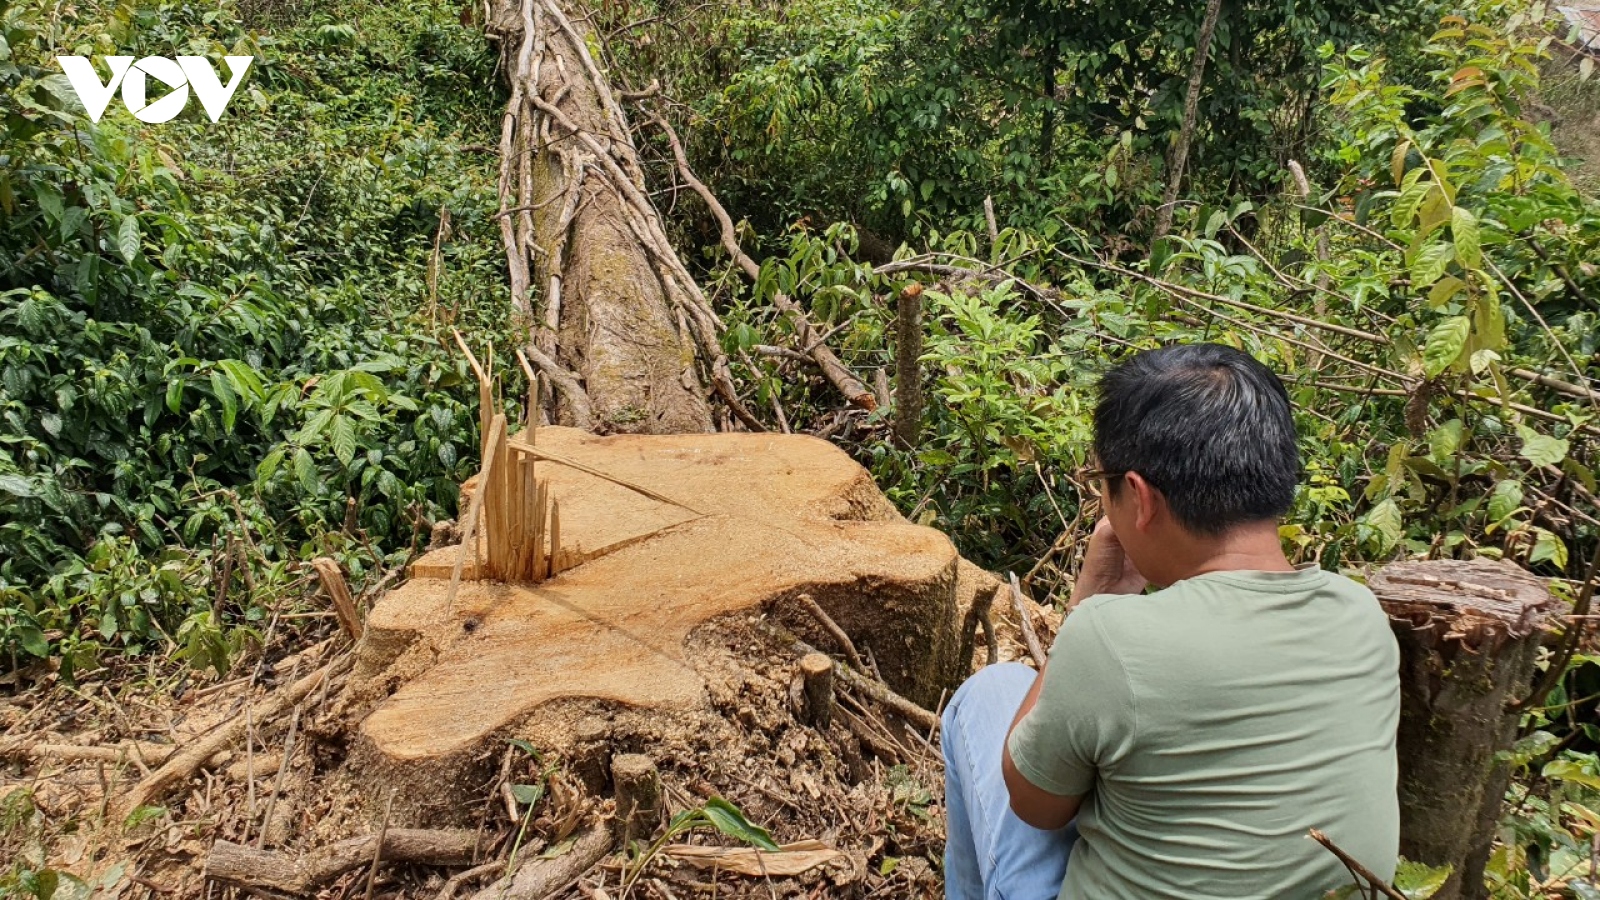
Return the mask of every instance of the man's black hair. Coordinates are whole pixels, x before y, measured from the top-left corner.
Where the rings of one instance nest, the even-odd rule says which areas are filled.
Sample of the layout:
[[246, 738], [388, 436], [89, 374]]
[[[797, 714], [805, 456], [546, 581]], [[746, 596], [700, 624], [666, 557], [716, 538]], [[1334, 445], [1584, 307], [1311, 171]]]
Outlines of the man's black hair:
[[[1270, 369], [1244, 352], [1223, 345], [1206, 343], [1170, 346], [1140, 353], [1120, 363], [1102, 377], [1094, 418], [1094, 446], [1100, 468], [1109, 473], [1136, 471], [1163, 493], [1178, 522], [1192, 531], [1216, 535], [1242, 523], [1277, 519], [1290, 509], [1300, 470], [1295, 430], [1286, 389]], [[1120, 489], [1122, 478], [1107, 478], [1112, 493]]]

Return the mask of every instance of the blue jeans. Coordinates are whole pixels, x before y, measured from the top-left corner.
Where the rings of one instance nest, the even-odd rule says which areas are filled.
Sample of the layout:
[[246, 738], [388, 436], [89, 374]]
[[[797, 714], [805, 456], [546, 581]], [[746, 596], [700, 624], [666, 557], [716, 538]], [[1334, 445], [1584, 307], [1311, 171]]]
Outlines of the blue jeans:
[[1078, 837], [1075, 823], [1054, 831], [1039, 830], [1021, 821], [1011, 810], [1001, 768], [1004, 741], [1011, 723], [1037, 673], [1020, 662], [990, 665], [976, 673], [959, 688], [943, 712], [941, 742], [946, 767], [945, 798], [947, 817], [947, 842], [945, 856], [945, 893], [947, 900], [1053, 900], [1060, 892], [1069, 855]]

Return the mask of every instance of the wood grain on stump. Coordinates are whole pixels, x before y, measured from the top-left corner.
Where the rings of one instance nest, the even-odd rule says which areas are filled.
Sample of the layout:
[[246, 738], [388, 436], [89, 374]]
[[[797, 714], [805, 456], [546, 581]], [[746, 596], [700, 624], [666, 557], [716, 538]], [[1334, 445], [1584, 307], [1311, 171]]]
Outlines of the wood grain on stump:
[[[808, 593], [858, 643], [870, 649], [890, 686], [929, 705], [961, 672], [956, 625], [985, 573], [963, 562], [945, 534], [906, 522], [879, 492], [868, 473], [835, 446], [809, 437], [756, 434], [595, 436], [571, 428], [538, 428], [537, 449], [573, 465], [540, 459], [538, 473], [562, 504], [562, 544], [571, 568], [536, 586], [464, 580], [451, 610], [445, 604], [456, 547], [435, 551], [414, 564], [411, 581], [384, 596], [370, 612], [353, 689], [384, 697], [361, 722], [356, 751], [366, 769], [428, 790], [401, 793], [434, 797], [433, 815], [450, 803], [451, 786], [498, 757], [499, 742], [544, 706], [567, 700], [597, 701], [608, 707], [681, 712], [706, 709], [704, 684], [683, 646], [691, 631], [711, 620]], [[657, 498], [590, 473], [596, 472], [647, 490]]]
[[1402, 710], [1398, 740], [1400, 772], [1401, 854], [1411, 860], [1453, 867], [1452, 875], [1436, 899], [1484, 898], [1483, 876], [1511, 772], [1495, 755], [1513, 745], [1519, 717], [1510, 707], [1530, 689], [1537, 651], [1557, 607], [1545, 581], [1508, 562], [1481, 560], [1395, 563], [1373, 574], [1368, 584], [1387, 610], [1401, 649]]

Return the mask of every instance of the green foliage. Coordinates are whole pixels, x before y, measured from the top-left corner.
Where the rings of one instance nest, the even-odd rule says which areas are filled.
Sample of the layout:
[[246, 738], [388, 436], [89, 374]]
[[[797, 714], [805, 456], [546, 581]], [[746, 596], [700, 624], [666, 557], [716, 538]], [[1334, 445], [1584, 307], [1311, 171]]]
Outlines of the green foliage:
[[[0, 438], [0, 658], [56, 652], [85, 665], [103, 648], [171, 647], [196, 664], [225, 670], [271, 602], [293, 594], [299, 558], [326, 552], [345, 556], [354, 576], [404, 558], [435, 519], [448, 516], [477, 449], [464, 370], [439, 336], [445, 323], [503, 329], [492, 170], [456, 147], [493, 134], [493, 116], [461, 105], [466, 88], [489, 84], [493, 55], [441, 5], [411, 10], [350, 6], [348, 22], [316, 10], [268, 37], [246, 30], [229, 11], [181, 3], [106, 3], [51, 17], [49, 3], [26, 2], [1, 6], [0, 87], [9, 110], [0, 132]], [[195, 109], [162, 126], [144, 126], [113, 104], [97, 126], [89, 123], [50, 57], [56, 53], [254, 55], [255, 63], [222, 121], [214, 125]], [[436, 253], [440, 279], [427, 276]]]
[[765, 828], [749, 821], [738, 807], [719, 796], [713, 796], [701, 806], [684, 810], [674, 815], [662, 833], [650, 845], [639, 852], [621, 892], [626, 895], [652, 860], [674, 839], [695, 829], [708, 828], [762, 850], [779, 851], [779, 847]]
[[[952, 228], [982, 229], [982, 201], [991, 196], [1001, 220], [1038, 231], [1071, 222], [1119, 253], [1127, 248], [1119, 232], [1144, 233], [1160, 198], [1165, 152], [1179, 126], [1204, 4], [1061, 3], [1056, 0], [965, 0], [952, 4], [846, 3], [830, 0], [777, 4], [757, 0], [641, 18], [655, 27], [627, 28], [639, 7], [618, 15], [615, 49], [628, 67], [663, 78], [671, 94], [690, 103], [707, 136], [697, 143], [698, 166], [724, 201], [770, 232], [807, 217], [850, 220], [896, 241]], [[1331, 39], [1341, 48], [1362, 41], [1408, 51], [1441, 4], [1328, 0], [1297, 4], [1248, 0], [1225, 4], [1213, 43], [1189, 170], [1198, 195], [1219, 203], [1232, 193], [1266, 197], [1283, 181], [1285, 160], [1297, 157], [1315, 135], [1320, 44]]]

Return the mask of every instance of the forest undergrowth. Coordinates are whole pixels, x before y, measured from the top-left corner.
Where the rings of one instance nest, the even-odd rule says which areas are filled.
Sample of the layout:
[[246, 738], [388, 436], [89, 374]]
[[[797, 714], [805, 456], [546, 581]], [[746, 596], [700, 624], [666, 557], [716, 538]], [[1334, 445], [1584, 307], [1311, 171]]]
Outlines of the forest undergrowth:
[[[1349, 571], [1399, 558], [1505, 557], [1532, 569], [1570, 601], [1600, 555], [1600, 493], [1594, 470], [1600, 388], [1600, 220], [1595, 67], [1548, 7], [1520, 2], [1238, 4], [1219, 32], [1170, 234], [1156, 234], [1201, 10], [1020, 0], [685, 4], [619, 0], [595, 6], [596, 49], [616, 82], [677, 127], [695, 170], [735, 216], [761, 277], [743, 280], [657, 129], [638, 135], [653, 198], [725, 323], [724, 345], [747, 404], [769, 429], [820, 434], [856, 456], [909, 518], [945, 530], [970, 560], [1021, 575], [1035, 597], [1063, 596], [1093, 520], [1081, 487], [1096, 374], [1128, 351], [1174, 341], [1216, 340], [1243, 347], [1281, 373], [1296, 405], [1307, 477], [1281, 535], [1295, 560]], [[53, 3], [0, 0], [0, 692], [146, 696], [230, 683], [329, 633], [309, 559], [334, 556], [366, 602], [457, 513], [458, 485], [478, 467], [477, 390], [452, 329], [514, 373], [516, 337], [496, 221], [500, 90], [479, 6], [440, 2], [398, 5], [355, 0]], [[1600, 839], [1600, 654], [1590, 641], [1526, 723], [1491, 881], [1496, 897], [1600, 896], [1592, 849]], [[144, 125], [116, 108], [90, 126], [52, 56], [126, 54], [253, 55], [253, 70], [219, 126], [193, 111], [164, 126]], [[798, 353], [774, 295], [795, 298], [864, 383], [886, 385], [898, 362], [896, 302], [910, 283], [922, 287], [924, 410], [914, 423], [850, 407]], [[44, 897], [43, 861], [0, 868], [0, 890]]]

